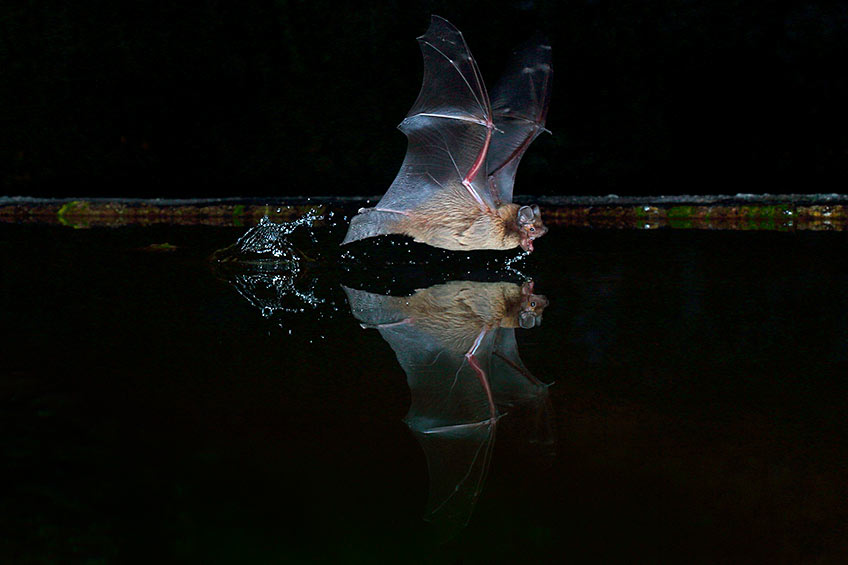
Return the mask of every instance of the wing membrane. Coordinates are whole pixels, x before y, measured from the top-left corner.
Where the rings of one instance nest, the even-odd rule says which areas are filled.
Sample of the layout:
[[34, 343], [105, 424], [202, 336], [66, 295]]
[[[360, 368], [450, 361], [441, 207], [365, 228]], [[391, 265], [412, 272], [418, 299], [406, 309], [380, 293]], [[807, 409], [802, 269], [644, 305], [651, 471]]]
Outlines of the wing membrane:
[[487, 92], [478, 68], [461, 33], [444, 19], [434, 16], [426, 33], [418, 39], [424, 62], [424, 77], [420, 92], [408, 115], [398, 127], [408, 136], [407, 153], [398, 175], [376, 208], [385, 210], [407, 212], [448, 192], [468, 198], [482, 208], [494, 208], [494, 200], [489, 192], [486, 154], [491, 143], [493, 127], [492, 111]]
[[550, 446], [555, 444], [555, 429], [553, 421], [553, 412], [548, 392], [548, 385], [540, 381], [526, 368], [519, 355], [514, 328], [498, 328], [494, 339], [490, 367], [490, 382], [497, 406], [506, 408], [514, 406], [528, 406], [533, 416], [533, 428], [531, 441]]
[[496, 203], [511, 202], [516, 171], [521, 158], [534, 139], [543, 131], [549, 103], [552, 72], [550, 46], [533, 41], [514, 53], [505, 73], [493, 90], [492, 102], [495, 130], [487, 157], [490, 190]]

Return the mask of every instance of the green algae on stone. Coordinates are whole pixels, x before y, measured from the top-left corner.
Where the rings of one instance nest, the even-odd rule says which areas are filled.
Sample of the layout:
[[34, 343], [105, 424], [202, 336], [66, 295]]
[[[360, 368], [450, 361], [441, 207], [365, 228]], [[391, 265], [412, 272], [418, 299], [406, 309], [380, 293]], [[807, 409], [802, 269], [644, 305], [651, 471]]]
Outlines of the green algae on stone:
[[674, 218], [691, 218], [696, 216], [695, 209], [693, 206], [673, 206], [667, 210], [667, 215], [669, 219]]
[[60, 207], [56, 214], [58, 220], [60, 224], [77, 229], [82, 229], [90, 227], [90, 222], [87, 217], [91, 215], [91, 207], [89, 202], [80, 200], [68, 201]]

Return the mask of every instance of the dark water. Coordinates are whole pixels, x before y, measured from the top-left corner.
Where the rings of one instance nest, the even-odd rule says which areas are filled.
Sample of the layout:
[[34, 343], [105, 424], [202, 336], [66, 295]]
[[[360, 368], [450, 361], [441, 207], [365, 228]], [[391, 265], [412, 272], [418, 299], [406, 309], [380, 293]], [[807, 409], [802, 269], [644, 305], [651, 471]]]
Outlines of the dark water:
[[[481, 563], [520, 562], [619, 563], [832, 563], [848, 559], [848, 261], [844, 234], [663, 231], [588, 231], [552, 229], [515, 273], [503, 267], [510, 254], [451, 255], [397, 245], [361, 246], [339, 259], [331, 234], [297, 243], [312, 259], [292, 281], [284, 268], [213, 265], [208, 255], [238, 239], [244, 229], [170, 227], [77, 230], [34, 226], [0, 226], [0, 301], [6, 333], [0, 382], [0, 441], [3, 478], [0, 500], [0, 561], [7, 563]], [[530, 396], [511, 403], [506, 385], [493, 385], [499, 420], [437, 437], [404, 422], [414, 402], [434, 413], [408, 380], [391, 343], [352, 315], [343, 287], [401, 296], [451, 280], [521, 285], [527, 276], [549, 301], [540, 327], [512, 330], [524, 367], [550, 388], [529, 385]], [[443, 489], [458, 476], [451, 516], [425, 521], [430, 486]], [[485, 394], [467, 393], [472, 412], [488, 405]]]

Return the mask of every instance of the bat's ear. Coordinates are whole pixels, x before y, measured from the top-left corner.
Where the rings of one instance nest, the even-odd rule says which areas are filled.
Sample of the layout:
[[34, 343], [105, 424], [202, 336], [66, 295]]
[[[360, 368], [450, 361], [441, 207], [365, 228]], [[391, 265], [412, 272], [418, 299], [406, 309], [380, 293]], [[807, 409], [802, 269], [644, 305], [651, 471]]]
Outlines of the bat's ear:
[[518, 209], [517, 215], [517, 221], [519, 225], [521, 225], [533, 223], [534, 219], [534, 213], [533, 209], [529, 206], [523, 206]]
[[529, 311], [522, 311], [519, 316], [519, 324], [521, 328], [526, 329], [532, 329], [536, 324], [536, 317], [534, 313]]
[[540, 209], [538, 205], [534, 205], [532, 208], [532, 210], [533, 212], [536, 217], [540, 217], [541, 215]]

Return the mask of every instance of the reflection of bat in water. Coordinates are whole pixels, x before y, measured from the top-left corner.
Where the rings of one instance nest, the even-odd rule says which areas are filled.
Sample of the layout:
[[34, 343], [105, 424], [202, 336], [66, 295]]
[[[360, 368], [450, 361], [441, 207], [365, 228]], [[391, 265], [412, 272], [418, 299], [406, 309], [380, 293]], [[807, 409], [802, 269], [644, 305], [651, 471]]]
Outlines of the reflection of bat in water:
[[552, 72], [550, 46], [532, 45], [517, 52], [503, 77], [494, 90], [491, 102], [477, 66], [460, 32], [445, 20], [434, 15], [429, 29], [419, 40], [424, 60], [424, 81], [416, 102], [399, 127], [408, 137], [407, 153], [398, 175], [376, 207], [363, 209], [353, 218], [344, 243], [388, 233], [405, 234], [420, 242], [451, 250], [508, 249], [520, 246], [527, 251], [533, 251], [533, 240], [546, 232], [538, 206], [522, 206], [512, 203], [514, 177], [520, 160], [530, 143], [543, 131], [548, 105]]
[[428, 518], [451, 531], [466, 524], [482, 487], [490, 461], [499, 407], [521, 404], [534, 405], [543, 442], [554, 442], [546, 386], [531, 375], [519, 357], [514, 332], [516, 327], [531, 328], [541, 323], [542, 313], [548, 302], [544, 296], [533, 294], [533, 284], [458, 282], [454, 281], [418, 291], [410, 297], [391, 297], [345, 288], [353, 314], [366, 327], [376, 328], [391, 346], [407, 376], [412, 402], [405, 420], [424, 450], [428, 461], [430, 480]]

